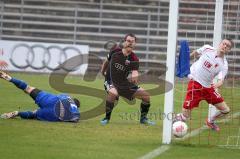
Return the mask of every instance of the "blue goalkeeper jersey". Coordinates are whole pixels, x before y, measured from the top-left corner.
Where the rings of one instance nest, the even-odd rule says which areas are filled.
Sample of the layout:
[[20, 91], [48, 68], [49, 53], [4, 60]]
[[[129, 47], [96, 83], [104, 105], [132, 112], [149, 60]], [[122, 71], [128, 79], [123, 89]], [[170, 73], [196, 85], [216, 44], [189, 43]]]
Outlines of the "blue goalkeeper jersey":
[[79, 110], [73, 100], [67, 94], [63, 94], [55, 95], [48, 93], [44, 91], [41, 91], [37, 96], [35, 102], [39, 107], [39, 108], [36, 113], [36, 116], [38, 120], [51, 121], [64, 121], [77, 122], [80, 118], [80, 114]]

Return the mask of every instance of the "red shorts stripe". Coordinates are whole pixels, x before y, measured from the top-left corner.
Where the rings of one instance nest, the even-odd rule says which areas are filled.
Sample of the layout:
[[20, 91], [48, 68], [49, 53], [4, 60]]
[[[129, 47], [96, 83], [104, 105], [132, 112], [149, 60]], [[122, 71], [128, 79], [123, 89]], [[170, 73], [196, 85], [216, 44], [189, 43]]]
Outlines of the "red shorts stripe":
[[199, 83], [195, 81], [191, 80], [190, 80], [188, 84], [188, 86], [186, 95], [185, 100], [183, 106], [183, 108], [192, 110], [194, 107], [198, 107], [199, 104], [201, 100], [203, 100], [207, 101], [207, 103], [215, 105], [213, 104], [215, 104], [223, 102], [224, 100], [220, 94], [212, 87], [208, 88], [204, 87]]

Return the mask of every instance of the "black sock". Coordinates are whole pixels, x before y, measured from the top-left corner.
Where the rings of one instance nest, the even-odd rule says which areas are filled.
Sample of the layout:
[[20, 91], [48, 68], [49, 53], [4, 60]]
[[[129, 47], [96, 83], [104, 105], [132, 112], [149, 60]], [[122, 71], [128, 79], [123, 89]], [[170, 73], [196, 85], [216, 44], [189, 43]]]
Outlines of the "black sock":
[[146, 118], [149, 110], [150, 104], [151, 103], [146, 102], [142, 102], [141, 105], [140, 109], [141, 113], [141, 115], [140, 119]]
[[106, 101], [106, 117], [105, 118], [109, 120], [110, 120], [112, 111], [114, 107], [114, 103], [112, 102]]

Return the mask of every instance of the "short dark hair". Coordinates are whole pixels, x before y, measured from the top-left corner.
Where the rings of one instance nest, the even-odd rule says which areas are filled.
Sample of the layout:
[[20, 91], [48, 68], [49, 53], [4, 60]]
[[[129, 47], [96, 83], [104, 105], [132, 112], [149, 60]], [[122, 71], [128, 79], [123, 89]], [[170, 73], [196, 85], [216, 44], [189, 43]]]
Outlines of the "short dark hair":
[[76, 104], [79, 109], [80, 106], [80, 101], [78, 99], [74, 98], [73, 99], [74, 103]]
[[135, 39], [136, 42], [137, 40], [137, 39], [135, 35], [136, 34], [130, 33], [129, 33], [125, 35], [124, 40], [125, 42], [128, 36], [136, 38]]
[[230, 41], [231, 45], [231, 49], [234, 45], [234, 43], [232, 39], [230, 38], [224, 38], [229, 41]]

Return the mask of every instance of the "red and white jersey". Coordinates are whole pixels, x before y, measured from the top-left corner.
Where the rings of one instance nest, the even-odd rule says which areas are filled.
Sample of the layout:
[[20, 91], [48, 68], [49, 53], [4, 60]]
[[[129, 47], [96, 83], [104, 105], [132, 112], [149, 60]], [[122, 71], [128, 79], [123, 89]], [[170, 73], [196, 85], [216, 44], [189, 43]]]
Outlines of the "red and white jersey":
[[228, 65], [227, 61], [225, 57], [221, 57], [217, 56], [217, 49], [209, 45], [204, 45], [204, 46], [198, 49], [197, 51], [200, 56], [200, 57], [197, 61], [193, 63], [190, 69], [191, 74], [190, 72], [189, 78], [190, 78], [200, 83], [202, 86], [207, 87], [211, 87], [211, 85], [213, 81], [213, 79], [217, 76], [224, 80], [228, 70]]

